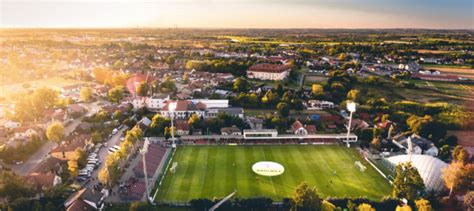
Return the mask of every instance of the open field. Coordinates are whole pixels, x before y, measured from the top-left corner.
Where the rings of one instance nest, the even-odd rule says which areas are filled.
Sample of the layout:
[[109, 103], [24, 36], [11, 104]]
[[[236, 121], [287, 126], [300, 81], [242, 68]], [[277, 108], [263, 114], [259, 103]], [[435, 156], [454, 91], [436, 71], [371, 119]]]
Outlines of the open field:
[[432, 65], [428, 66], [425, 67], [429, 67], [431, 69], [435, 69], [440, 71], [441, 73], [446, 74], [452, 74], [467, 78], [474, 80], [474, 69], [470, 68], [466, 66], [453, 67], [447, 66], [441, 66]]
[[328, 79], [328, 77], [327, 76], [311, 74], [307, 74], [305, 78], [304, 86], [312, 86], [312, 84], [317, 83], [322, 83], [327, 81]]
[[[239, 197], [267, 196], [277, 200], [291, 196], [296, 186], [305, 181], [311, 186], [315, 186], [322, 197], [332, 196], [337, 197], [349, 196], [353, 197], [365, 196], [371, 199], [378, 200], [390, 193], [391, 187], [387, 181], [359, 156], [356, 150], [334, 145], [330, 146], [285, 146], [185, 146], [179, 147], [172, 162], [179, 162], [175, 173], [168, 172], [156, 200], [171, 202], [182, 202], [197, 198], [206, 198], [223, 197], [236, 190]], [[260, 161], [274, 161], [284, 166], [285, 172], [281, 175], [273, 177], [259, 176], [253, 172], [251, 168], [253, 164]], [[366, 172], [362, 172], [355, 166], [354, 161], [361, 161], [367, 168]]]
[[[34, 89], [38, 88], [45, 87], [51, 88], [57, 90], [64, 86], [78, 84], [83, 84], [87, 82], [76, 80], [68, 80], [58, 77], [54, 77], [56, 78], [49, 78], [30, 81], [26, 83], [30, 85], [29, 89]], [[17, 95], [15, 94], [24, 93], [28, 91], [28, 90], [23, 87], [24, 83], [16, 83], [14, 84], [0, 85], [0, 97], [8, 97], [12, 94]]]

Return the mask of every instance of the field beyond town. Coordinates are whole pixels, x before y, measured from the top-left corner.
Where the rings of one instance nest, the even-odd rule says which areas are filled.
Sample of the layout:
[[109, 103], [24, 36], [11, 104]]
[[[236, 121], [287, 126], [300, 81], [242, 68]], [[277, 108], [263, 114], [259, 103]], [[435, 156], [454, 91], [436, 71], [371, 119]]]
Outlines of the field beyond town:
[[[367, 163], [363, 160], [355, 149], [335, 145], [327, 146], [291, 146], [180, 146], [177, 150], [175, 156], [171, 162], [179, 162], [175, 173], [168, 171], [157, 197], [157, 200], [167, 202], [186, 202], [192, 199], [203, 198], [222, 198], [235, 190], [237, 191], [237, 197], [248, 197], [263, 196], [270, 197], [274, 200], [281, 200], [292, 195], [296, 186], [305, 181], [311, 186], [315, 186], [322, 197], [342, 197], [346, 196], [353, 197], [363, 196], [375, 200], [379, 200], [383, 197], [389, 195], [391, 188], [390, 184]], [[279, 163], [284, 166], [285, 170], [283, 174], [275, 177], [266, 177], [255, 174], [251, 169], [253, 164], [260, 161], [271, 161]], [[363, 172], [353, 163], [359, 161], [368, 168]]]

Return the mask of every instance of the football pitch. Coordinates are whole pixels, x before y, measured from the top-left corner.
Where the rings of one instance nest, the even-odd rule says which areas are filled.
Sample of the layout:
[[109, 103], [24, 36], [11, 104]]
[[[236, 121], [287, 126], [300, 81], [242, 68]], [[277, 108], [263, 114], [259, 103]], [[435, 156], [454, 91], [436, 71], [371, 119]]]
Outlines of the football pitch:
[[[174, 173], [168, 170], [157, 196], [157, 201], [172, 202], [186, 202], [192, 199], [203, 198], [222, 198], [235, 190], [237, 191], [237, 197], [243, 197], [266, 196], [279, 201], [285, 197], [291, 197], [297, 185], [304, 181], [317, 188], [320, 196], [345, 197], [343, 196], [356, 197], [363, 196], [377, 201], [390, 194], [391, 188], [390, 184], [370, 166], [367, 162], [363, 160], [355, 149], [332, 145], [319, 146], [301, 145], [284, 145], [280, 146], [179, 146], [172, 161], [179, 163]], [[260, 161], [271, 161], [279, 163], [285, 168], [284, 173], [278, 176], [270, 177], [258, 175], [252, 171], [252, 165]], [[355, 165], [355, 160], [360, 162], [368, 168], [363, 172]]]

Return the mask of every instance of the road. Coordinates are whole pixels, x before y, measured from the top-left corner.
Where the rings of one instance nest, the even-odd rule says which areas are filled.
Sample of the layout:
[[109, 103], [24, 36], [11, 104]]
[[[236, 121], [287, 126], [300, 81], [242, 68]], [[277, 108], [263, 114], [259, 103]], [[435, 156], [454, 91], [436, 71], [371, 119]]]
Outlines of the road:
[[118, 144], [120, 140], [121, 137], [123, 137], [123, 133], [128, 129], [125, 127], [124, 128], [120, 130], [107, 141], [107, 145], [105, 148], [105, 146], [101, 148], [98, 154], [98, 159], [102, 162], [97, 169], [94, 170], [91, 176], [92, 179], [94, 179], [94, 181], [88, 182], [85, 186], [89, 188], [91, 188], [98, 183], [98, 175], [99, 171], [105, 164], [105, 158], [107, 157], [108, 153], [108, 149], [113, 146]]
[[[45, 144], [26, 161], [22, 164], [18, 165], [12, 165], [11, 167], [13, 171], [22, 176], [29, 174], [34, 168], [46, 158], [50, 151], [58, 145], [56, 143], [49, 141]], [[86, 109], [87, 107], [88, 112], [79, 118], [76, 119], [66, 126], [65, 127], [65, 137], [72, 133], [75, 129], [82, 121], [85, 116], [90, 116], [98, 111], [101, 108], [96, 104], [99, 102], [93, 102], [95, 103], [82, 104]]]

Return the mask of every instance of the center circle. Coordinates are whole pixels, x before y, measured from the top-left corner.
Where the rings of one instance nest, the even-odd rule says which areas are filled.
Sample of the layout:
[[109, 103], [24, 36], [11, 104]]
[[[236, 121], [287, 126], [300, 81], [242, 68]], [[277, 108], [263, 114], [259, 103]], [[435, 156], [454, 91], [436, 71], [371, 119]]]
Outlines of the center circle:
[[252, 169], [254, 173], [264, 176], [276, 176], [280, 175], [284, 173], [284, 167], [280, 164], [275, 162], [267, 161], [263, 161], [253, 164]]

